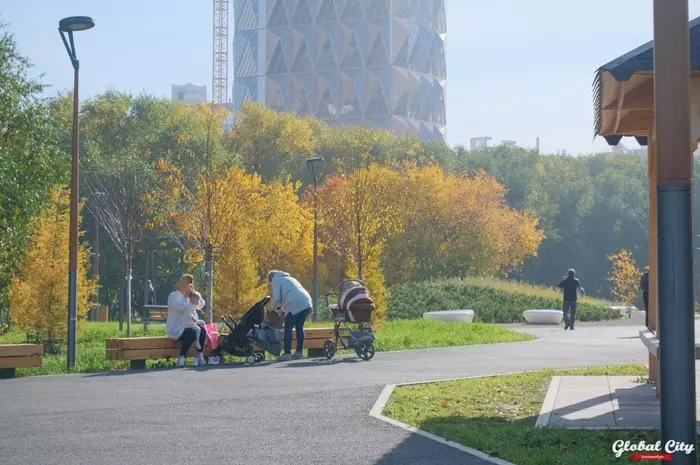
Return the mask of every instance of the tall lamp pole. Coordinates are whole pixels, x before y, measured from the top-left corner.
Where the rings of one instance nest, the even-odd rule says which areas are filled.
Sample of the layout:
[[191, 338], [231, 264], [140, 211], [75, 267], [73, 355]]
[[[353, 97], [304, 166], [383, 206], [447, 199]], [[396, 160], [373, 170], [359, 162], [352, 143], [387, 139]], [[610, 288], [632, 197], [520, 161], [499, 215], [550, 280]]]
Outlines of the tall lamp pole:
[[307, 166], [313, 177], [314, 189], [313, 193], [314, 203], [314, 238], [313, 253], [314, 257], [313, 266], [313, 315], [314, 321], [319, 321], [318, 303], [319, 295], [318, 270], [318, 225], [317, 202], [317, 179], [314, 167], [314, 163], [323, 161], [323, 157], [315, 157], [306, 160]]
[[72, 370], [75, 365], [77, 346], [77, 280], [78, 232], [79, 164], [78, 160], [79, 148], [79, 97], [78, 93], [79, 85], [79, 63], [76, 53], [73, 36], [74, 32], [91, 29], [95, 24], [91, 17], [77, 16], [65, 18], [59, 21], [59, 32], [69, 56], [74, 70], [73, 114], [72, 131], [72, 173], [70, 219], [70, 241], [69, 274], [68, 319], [68, 343], [67, 366], [68, 370]]

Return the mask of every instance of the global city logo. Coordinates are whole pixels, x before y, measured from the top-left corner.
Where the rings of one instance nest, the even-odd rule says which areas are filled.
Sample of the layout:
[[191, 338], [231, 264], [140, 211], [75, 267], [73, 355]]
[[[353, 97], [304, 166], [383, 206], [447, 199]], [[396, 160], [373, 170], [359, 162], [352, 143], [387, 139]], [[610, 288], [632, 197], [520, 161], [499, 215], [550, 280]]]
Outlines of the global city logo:
[[648, 443], [642, 440], [636, 443], [630, 441], [618, 440], [612, 444], [612, 450], [616, 458], [620, 458], [624, 452], [633, 452], [632, 461], [649, 460], [660, 460], [665, 461], [673, 459], [673, 454], [678, 453], [691, 454], [695, 449], [695, 445], [671, 440], [667, 441], [664, 445], [659, 441]]

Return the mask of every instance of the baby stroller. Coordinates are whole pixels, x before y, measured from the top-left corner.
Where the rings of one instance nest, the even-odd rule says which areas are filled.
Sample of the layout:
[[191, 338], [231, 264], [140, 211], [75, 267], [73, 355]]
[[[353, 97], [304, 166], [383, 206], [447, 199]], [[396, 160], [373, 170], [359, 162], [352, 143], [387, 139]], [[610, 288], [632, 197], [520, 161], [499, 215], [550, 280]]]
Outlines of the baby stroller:
[[[265, 360], [265, 350], [278, 356], [281, 351], [281, 344], [278, 330], [263, 324], [265, 316], [265, 305], [271, 300], [268, 296], [258, 302], [237, 322], [231, 317], [222, 317], [223, 322], [228, 326], [231, 331], [217, 347], [214, 351], [214, 355], [221, 357], [223, 351], [234, 356], [245, 357], [249, 364], [259, 363]], [[263, 351], [254, 350], [258, 348]]]
[[[339, 293], [328, 293], [323, 296], [331, 311], [335, 322], [334, 329], [334, 339], [327, 339], [324, 344], [324, 354], [328, 360], [333, 358], [339, 346], [344, 349], [354, 348], [357, 356], [366, 361], [372, 359], [375, 353], [374, 341], [375, 337], [370, 321], [376, 305], [369, 295], [369, 291], [361, 280], [346, 280], [340, 284]], [[338, 300], [337, 304], [329, 304], [329, 297], [333, 295], [337, 296]]]

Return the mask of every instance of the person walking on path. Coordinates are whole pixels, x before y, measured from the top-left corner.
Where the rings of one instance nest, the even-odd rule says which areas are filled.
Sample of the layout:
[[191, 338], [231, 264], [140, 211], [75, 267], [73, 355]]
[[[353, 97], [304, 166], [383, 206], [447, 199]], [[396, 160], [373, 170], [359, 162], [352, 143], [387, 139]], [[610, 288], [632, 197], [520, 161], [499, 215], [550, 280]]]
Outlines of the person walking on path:
[[271, 308], [274, 312], [280, 306], [285, 315], [284, 354], [277, 360], [284, 361], [291, 360], [292, 329], [296, 329], [297, 344], [293, 359], [303, 359], [304, 335], [304, 324], [312, 306], [312, 300], [307, 290], [294, 278], [288, 273], [282, 271], [274, 270], [268, 273], [267, 281], [271, 289]]
[[641, 278], [640, 283], [640, 287], [642, 291], [643, 301], [645, 312], [645, 325], [648, 330], [649, 324], [649, 273], [648, 268]]
[[585, 296], [585, 291], [582, 287], [579, 280], [575, 276], [575, 269], [569, 269], [565, 278], [557, 286], [563, 290], [563, 310], [565, 326], [565, 330], [569, 329], [574, 330], [575, 316], [576, 316], [578, 291], [580, 290], [581, 294]]

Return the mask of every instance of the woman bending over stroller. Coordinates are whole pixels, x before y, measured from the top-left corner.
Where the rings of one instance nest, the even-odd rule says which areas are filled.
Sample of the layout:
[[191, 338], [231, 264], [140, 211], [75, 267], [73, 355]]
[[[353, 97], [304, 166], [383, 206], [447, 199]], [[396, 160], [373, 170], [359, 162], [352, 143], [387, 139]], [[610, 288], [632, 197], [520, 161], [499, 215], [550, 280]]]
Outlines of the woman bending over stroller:
[[[283, 271], [273, 270], [268, 273], [267, 282], [271, 289], [271, 308], [275, 312], [279, 306], [285, 315], [284, 353], [278, 360], [283, 361], [303, 358], [304, 336], [304, 324], [312, 305], [312, 300], [309, 294], [298, 281], [289, 274]], [[296, 329], [297, 342], [295, 356], [291, 355], [292, 329]]]

